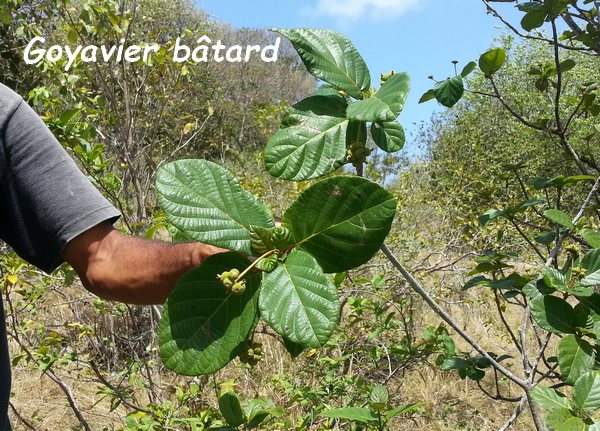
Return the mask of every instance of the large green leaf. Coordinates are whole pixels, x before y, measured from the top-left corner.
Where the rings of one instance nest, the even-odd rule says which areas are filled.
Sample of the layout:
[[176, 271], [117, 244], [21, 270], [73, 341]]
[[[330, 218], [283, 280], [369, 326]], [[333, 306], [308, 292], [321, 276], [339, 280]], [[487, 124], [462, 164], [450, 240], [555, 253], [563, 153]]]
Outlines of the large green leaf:
[[391, 193], [374, 183], [363, 178], [350, 176], [335, 176], [319, 182], [304, 191], [283, 216], [283, 223], [291, 229], [294, 242], [315, 257], [326, 273], [343, 272], [365, 263], [378, 251], [389, 232], [396, 208], [396, 202]]
[[371, 78], [366, 64], [350, 40], [337, 32], [329, 30], [299, 28], [301, 29], [272, 29], [276, 32], [289, 39], [310, 73], [322, 80], [344, 91], [356, 99], [362, 99], [364, 91], [369, 90], [371, 86]]
[[396, 119], [402, 110], [406, 101], [410, 88], [410, 79], [406, 73], [397, 73], [388, 78], [378, 91], [371, 97], [348, 105], [347, 112], [347, 117], [352, 120], [371, 122], [379, 122], [392, 121]]
[[581, 266], [587, 270], [586, 275], [589, 275], [599, 270], [600, 270], [600, 248], [598, 249], [594, 249], [589, 251], [584, 257], [581, 262]]
[[461, 99], [464, 92], [464, 84], [462, 76], [459, 75], [436, 83], [433, 90], [437, 101], [448, 108], [452, 107]]
[[572, 334], [576, 332], [576, 316], [574, 311], [570, 304], [563, 299], [555, 296], [540, 296], [531, 300], [531, 311], [534, 318], [541, 328], [554, 333], [570, 333]]
[[247, 402], [245, 408], [245, 413], [247, 417], [246, 429], [252, 429], [256, 428], [271, 417], [283, 416], [284, 411], [281, 407], [277, 407], [271, 399], [264, 397], [261, 397], [252, 399]]
[[219, 406], [219, 410], [225, 419], [228, 425], [235, 427], [238, 427], [246, 421], [246, 418], [238, 397], [234, 392], [229, 391], [220, 395], [218, 402]]
[[350, 104], [349, 103], [347, 111], [347, 117], [352, 120], [367, 122], [372, 122], [376, 121], [380, 122], [385, 121], [392, 121], [396, 119], [392, 112], [387, 104], [378, 98], [373, 97]]
[[580, 232], [581, 237], [593, 248], [597, 248], [600, 247], [600, 233], [594, 230], [590, 229], [582, 229]]
[[387, 421], [389, 421], [401, 414], [407, 413], [417, 409], [426, 405], [426, 403], [410, 403], [410, 404], [399, 406], [388, 412], [385, 417]]
[[574, 406], [585, 411], [589, 414], [593, 414], [596, 410], [600, 409], [600, 374], [597, 372], [592, 372], [582, 375], [575, 383], [573, 389], [573, 402]]
[[306, 98], [294, 105], [286, 114], [282, 122], [282, 128], [273, 135], [267, 144], [265, 151], [265, 165], [271, 175], [285, 179], [298, 181], [318, 177], [332, 172], [345, 163], [346, 159], [346, 132], [348, 125], [348, 120], [345, 116], [347, 101], [339, 95], [333, 95], [325, 96], [317, 95]]
[[584, 278], [577, 282], [571, 291], [568, 292], [579, 297], [586, 296], [591, 297], [586, 305], [598, 313], [600, 304], [598, 300], [600, 297], [594, 292], [593, 287], [600, 285], [600, 258], [599, 249], [593, 249], [582, 260], [581, 264], [586, 270], [586, 274]]
[[568, 288], [567, 285], [567, 280], [565, 275], [561, 273], [558, 269], [550, 267], [545, 267], [540, 271], [544, 277], [544, 281], [546, 285], [556, 290], [566, 292]]
[[595, 355], [593, 348], [587, 341], [574, 335], [566, 335], [561, 340], [558, 347], [558, 359], [561, 372], [563, 379], [566, 383], [573, 384], [583, 375], [591, 371], [594, 363]]
[[542, 26], [548, 14], [547, 10], [542, 4], [530, 2], [517, 6], [518, 8], [526, 12], [521, 21], [521, 25], [524, 30], [529, 31]]
[[216, 372], [239, 354], [246, 340], [254, 330], [258, 320], [258, 295], [260, 280], [259, 276], [253, 274], [246, 277], [246, 291], [241, 295], [237, 296], [226, 292], [217, 275], [233, 268], [244, 269], [248, 264], [248, 260], [234, 253], [225, 253], [211, 256], [204, 261], [201, 266], [190, 271], [182, 277], [169, 297], [164, 308], [159, 330], [159, 340], [162, 359], [166, 367], [182, 375], [200, 375]]
[[[544, 5], [548, 11], [549, 19], [552, 19], [557, 17], [566, 11], [569, 5], [574, 3], [573, 0], [544, 0]], [[584, 4], [590, 3], [590, 0], [585, 0]]]
[[600, 294], [596, 293], [595, 293], [588, 297], [578, 297], [579, 302], [584, 305], [597, 314], [600, 314]]
[[480, 69], [486, 77], [489, 77], [499, 70], [502, 66], [506, 60], [507, 56], [506, 51], [501, 48], [495, 48], [481, 55], [479, 59], [479, 65]]
[[313, 257], [300, 250], [293, 250], [288, 256], [284, 263], [279, 265], [273, 272], [265, 274], [260, 296], [259, 305], [262, 318], [279, 334], [291, 342], [305, 346], [314, 347], [322, 346], [328, 339], [338, 322], [340, 310], [339, 300], [337, 290], [331, 281], [323, 272]]
[[384, 122], [380, 123], [375, 121], [371, 126], [371, 135], [376, 145], [383, 150], [389, 153], [395, 152], [400, 150], [404, 147], [405, 141], [405, 132], [403, 127], [398, 121], [394, 120], [395, 121]]
[[552, 294], [554, 290], [545, 285], [542, 278], [539, 280], [533, 280], [526, 284], [522, 289], [522, 293], [526, 295], [528, 298], [532, 299], [546, 295]]
[[564, 227], [570, 229], [574, 227], [571, 217], [566, 213], [560, 210], [556, 209], [551, 209], [544, 212], [544, 216], [551, 220], [551, 221]]
[[169, 221], [191, 239], [248, 254], [251, 254], [250, 234], [248, 229], [252, 225], [264, 227], [274, 227], [274, 220], [268, 209], [252, 194], [242, 189], [238, 182], [230, 172], [216, 164], [205, 160], [181, 160], [164, 165], [158, 172], [156, 182], [159, 203]]
[[541, 406], [545, 408], [550, 410], [558, 408], [568, 408], [569, 406], [568, 401], [565, 395], [560, 393], [553, 388], [543, 387], [538, 386], [531, 392], [531, 396], [536, 403]]
[[439, 368], [442, 370], [456, 370], [465, 369], [470, 367], [474, 364], [472, 362], [460, 357], [452, 357], [454, 358], [449, 358], [443, 361]]
[[600, 270], [599, 270], [585, 276], [582, 280], [579, 281], [577, 285], [585, 286], [589, 287], [592, 286], [596, 286], [600, 285]]
[[507, 214], [502, 210], [494, 209], [490, 209], [486, 211], [478, 218], [480, 224], [484, 226], [486, 226], [493, 221], [500, 217], [503, 217]]
[[342, 408], [338, 408], [329, 410], [322, 413], [319, 415], [331, 418], [336, 418], [367, 423], [373, 422], [378, 420], [378, 416], [374, 412], [367, 408], [355, 407], [346, 407]]
[[547, 425], [554, 431], [588, 431], [588, 425], [580, 418], [576, 416], [567, 408], [560, 408], [552, 410], [547, 416], [546, 421]]

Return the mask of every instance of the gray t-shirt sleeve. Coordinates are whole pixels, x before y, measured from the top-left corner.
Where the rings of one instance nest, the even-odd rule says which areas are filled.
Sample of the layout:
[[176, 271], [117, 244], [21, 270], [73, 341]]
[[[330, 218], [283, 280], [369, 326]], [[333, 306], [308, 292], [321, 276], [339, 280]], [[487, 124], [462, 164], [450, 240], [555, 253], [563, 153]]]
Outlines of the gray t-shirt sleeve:
[[21, 98], [0, 123], [0, 237], [14, 249], [21, 257], [49, 273], [62, 263], [61, 255], [67, 243], [75, 237], [103, 221], [113, 222], [121, 215], [99, 192], [82, 173], [38, 116]]

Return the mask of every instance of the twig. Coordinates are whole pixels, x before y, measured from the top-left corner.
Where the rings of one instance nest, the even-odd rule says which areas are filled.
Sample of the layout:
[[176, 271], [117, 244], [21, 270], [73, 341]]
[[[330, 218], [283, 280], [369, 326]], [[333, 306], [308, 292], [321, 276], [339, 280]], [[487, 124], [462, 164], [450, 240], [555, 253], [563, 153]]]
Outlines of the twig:
[[[556, 86], [554, 108], [555, 120], [558, 133], [559, 132], [564, 132], [564, 129], [562, 128], [560, 112], [560, 100], [562, 89], [562, 72], [560, 64], [559, 47], [557, 43], [553, 43], [554, 51], [554, 59], [556, 70]], [[558, 36], [556, 24], [556, 20], [554, 18], [551, 22], [552, 29], [553, 41], [558, 41]]]
[[[85, 431], [93, 431], [85, 419], [77, 403], [70, 387], [63, 382], [50, 368], [43, 369], [43, 373], [58, 385], [64, 393], [71, 408], [79, 421], [80, 424]], [[9, 306], [10, 311], [13, 318], [12, 322], [15, 333], [11, 333], [7, 332], [25, 353], [31, 361], [39, 365], [39, 361], [35, 357], [23, 343], [18, 336], [14, 313], [14, 308], [10, 299], [9, 292], [7, 289], [6, 294], [7, 303]]]
[[451, 316], [435, 302], [430, 295], [421, 285], [403, 266], [385, 244], [380, 248], [396, 269], [398, 269], [402, 275], [409, 284], [425, 301], [435, 313], [439, 316], [470, 345], [479, 353], [489, 361], [491, 365], [510, 380], [525, 390], [530, 388], [529, 383], [517, 376], [498, 362], [455, 322]]
[[[92, 429], [87, 422], [82, 413], [76, 401], [73, 393], [70, 387], [66, 384], [49, 368], [43, 371], [43, 373], [59, 386], [62, 391], [65, 395], [71, 409], [74, 413], [83, 429], [86, 431], [92, 431]], [[10, 335], [13, 339], [26, 354], [30, 360], [39, 365], [39, 362], [24, 344], [20, 341], [18, 337], [11, 333]]]
[[522, 349], [521, 345], [517, 339], [512, 329], [507, 321], [503, 311], [502, 310], [497, 289], [493, 290], [496, 307], [499, 314], [501, 320], [510, 337], [518, 351], [522, 354]]
[[[584, 216], [585, 212], [590, 205], [595, 196], [600, 188], [600, 176], [595, 181], [592, 188], [588, 194], [577, 215], [573, 218], [572, 223], [575, 224]], [[567, 230], [560, 235], [554, 248], [551, 252], [550, 255], [546, 261], [545, 266], [551, 266], [556, 260], [561, 248], [564, 241], [569, 235], [569, 230]]]
[[523, 395], [519, 403], [515, 408], [512, 414], [505, 424], [498, 430], [500, 431], [506, 431], [512, 427], [524, 409], [527, 402], [527, 396]]
[[505, 25], [514, 33], [520, 37], [526, 39], [535, 40], [545, 42], [551, 44], [557, 44], [561, 48], [574, 51], [580, 51], [586, 53], [590, 53], [595, 51], [591, 48], [581, 47], [570, 45], [566, 45], [557, 41], [555, 41], [542, 37], [537, 36], [533, 36], [529, 34], [523, 33], [520, 31], [503, 17], [493, 6], [491, 6], [490, 2], [499, 2], [510, 3], [515, 1], [513, 0], [482, 0], [487, 7], [489, 12], [501, 21]]
[[29, 421], [22, 416], [15, 407], [12, 402], [9, 401], [9, 405], [13, 413], [25, 426], [33, 431], [37, 431], [37, 428]]
[[152, 412], [133, 403], [129, 401], [122, 395], [120, 390], [111, 384], [101, 373], [94, 362], [90, 360], [89, 364], [93, 371], [96, 376], [101, 383], [110, 389], [121, 402], [126, 406], [131, 408], [131, 409], [149, 414], [152, 414]]
[[554, 131], [552, 129], [534, 124], [529, 121], [520, 114], [515, 111], [502, 96], [493, 78], [494, 77], [489, 77], [490, 84], [491, 84], [496, 98], [512, 116], [524, 125], [528, 127], [539, 131], [552, 133]]

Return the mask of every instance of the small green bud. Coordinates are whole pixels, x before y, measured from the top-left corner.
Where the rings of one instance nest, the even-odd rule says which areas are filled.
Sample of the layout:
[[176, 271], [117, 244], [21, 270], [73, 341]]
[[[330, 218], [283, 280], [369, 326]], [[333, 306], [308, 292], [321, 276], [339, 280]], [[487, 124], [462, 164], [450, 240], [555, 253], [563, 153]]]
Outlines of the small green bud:
[[262, 347], [261, 343], [253, 342], [248, 344], [246, 349], [242, 351], [242, 352], [239, 356], [240, 361], [245, 364], [251, 367], [255, 366], [263, 357]]
[[275, 249], [275, 247], [271, 240], [271, 235], [273, 229], [255, 226], [250, 226], [250, 238], [252, 250], [260, 255], [261, 255], [271, 250]]
[[395, 74], [395, 71], [391, 71], [391, 72], [385, 74], [381, 74], [381, 80], [382, 84], [386, 82], [389, 78]]
[[240, 276], [240, 272], [238, 269], [234, 268], [229, 271], [229, 278], [233, 280], [235, 280]]

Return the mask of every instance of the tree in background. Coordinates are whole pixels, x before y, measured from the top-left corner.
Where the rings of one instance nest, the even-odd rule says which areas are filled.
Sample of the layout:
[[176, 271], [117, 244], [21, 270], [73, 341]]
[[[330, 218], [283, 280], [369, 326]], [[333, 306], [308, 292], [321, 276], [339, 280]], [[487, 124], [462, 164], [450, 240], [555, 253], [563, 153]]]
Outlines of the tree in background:
[[[270, 43], [274, 37], [261, 30], [233, 30], [213, 21], [186, 0], [166, 3], [151, 0], [135, 1], [83, 1], [21, 2], [9, 3], [1, 31], [3, 54], [0, 70], [4, 83], [27, 95], [31, 103], [38, 106], [46, 121], [65, 146], [69, 147], [108, 196], [122, 208], [129, 230], [136, 231], [148, 223], [154, 204], [152, 186], [156, 170], [163, 163], [177, 157], [200, 155], [207, 158], [223, 158], [243, 150], [255, 150], [261, 146], [281, 115], [281, 110], [297, 96], [314, 88], [314, 82], [298, 65], [297, 59], [284, 43], [279, 62], [266, 64], [256, 57], [247, 63], [174, 63], [170, 58], [177, 36], [191, 46], [203, 35], [235, 44]], [[79, 45], [118, 45], [122, 38], [126, 44], [160, 43], [162, 48], [146, 62], [110, 64], [77, 62], [68, 72], [64, 70], [66, 59], [55, 63], [44, 61], [34, 68], [21, 61], [22, 49], [31, 37], [43, 35], [49, 43]]]

